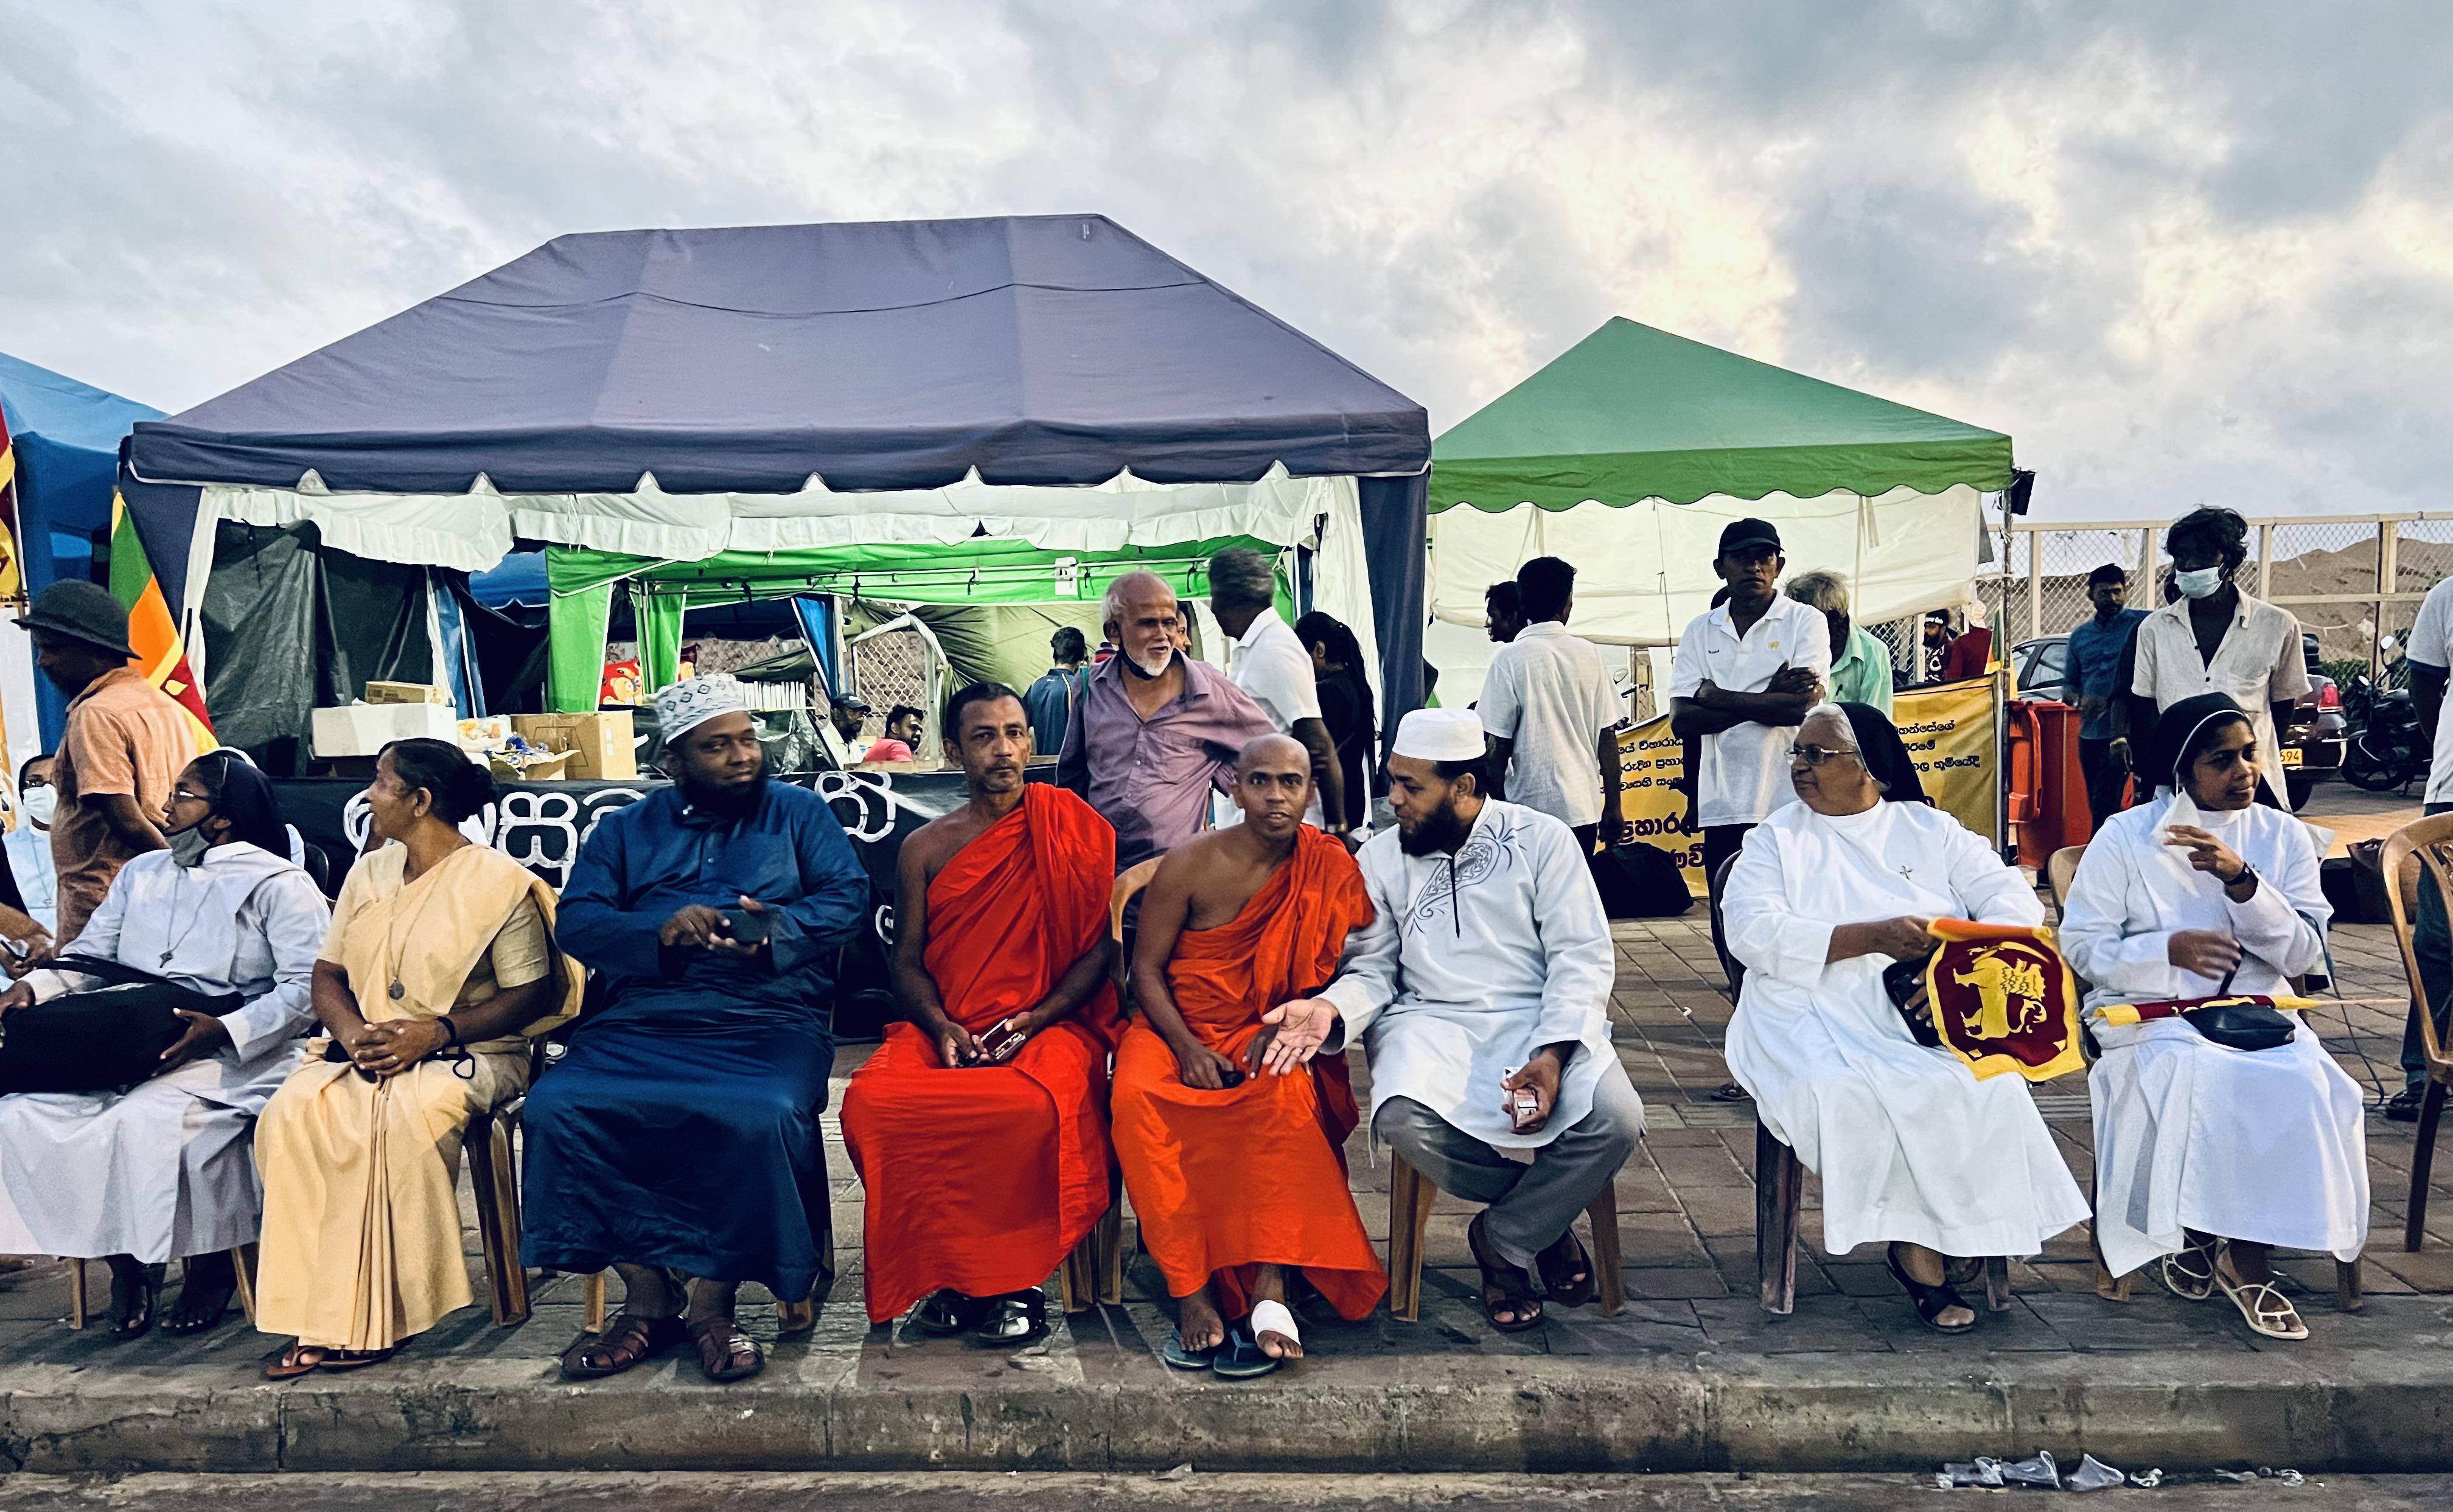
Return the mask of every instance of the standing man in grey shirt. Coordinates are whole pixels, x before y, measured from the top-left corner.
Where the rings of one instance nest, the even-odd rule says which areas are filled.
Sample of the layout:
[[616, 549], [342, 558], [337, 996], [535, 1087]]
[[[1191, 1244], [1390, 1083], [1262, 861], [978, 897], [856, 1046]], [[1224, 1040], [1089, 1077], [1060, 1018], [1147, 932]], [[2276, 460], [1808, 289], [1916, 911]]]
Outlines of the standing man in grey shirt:
[[1097, 668], [1066, 736], [1057, 774], [1059, 784], [1083, 797], [1116, 829], [1119, 872], [1189, 839], [1207, 826], [1210, 793], [1231, 790], [1237, 758], [1246, 742], [1276, 729], [1267, 714], [1222, 672], [1177, 650], [1175, 638], [1180, 623], [1176, 594], [1157, 573], [1136, 570], [1114, 579], [1104, 597], [1105, 633], [1119, 651]]
[[[1615, 809], [1620, 769], [1616, 729], [1625, 711], [1598, 648], [1567, 631], [1576, 568], [1560, 558], [1541, 556], [1523, 565], [1516, 579], [1526, 626], [1493, 657], [1477, 708], [1489, 738], [1490, 797], [1510, 801], [1550, 815], [1569, 826], [1584, 853], [1590, 855], [1606, 811]], [[1621, 826], [1609, 826], [1614, 844]]]

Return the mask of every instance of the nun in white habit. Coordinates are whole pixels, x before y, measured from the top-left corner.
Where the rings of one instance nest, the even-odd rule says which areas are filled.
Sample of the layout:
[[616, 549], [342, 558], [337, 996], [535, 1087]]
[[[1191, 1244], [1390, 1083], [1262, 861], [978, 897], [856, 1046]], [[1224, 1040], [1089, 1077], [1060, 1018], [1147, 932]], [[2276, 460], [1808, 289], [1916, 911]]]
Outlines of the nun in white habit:
[[[227, 1310], [236, 1283], [228, 1251], [257, 1239], [262, 1197], [249, 1139], [256, 1114], [302, 1057], [314, 961], [329, 923], [329, 908], [307, 873], [285, 858], [289, 843], [268, 783], [239, 753], [224, 749], [201, 756], [181, 773], [161, 821], [170, 847], [136, 857], [123, 868], [70, 953], [134, 968], [205, 996], [243, 1000], [224, 1016], [181, 1012], [184, 1030], [132, 1084], [98, 1091], [18, 1091], [0, 1097], [0, 1252], [108, 1259], [112, 1272], [114, 1339], [132, 1339], [153, 1326], [167, 1260], [185, 1259], [185, 1283], [165, 1331], [194, 1334], [216, 1324]], [[48, 968], [32, 972], [0, 996], [0, 1025], [18, 1022], [21, 1011], [104, 985], [90, 973]], [[126, 1046], [94, 1044], [93, 1060], [118, 1062]], [[111, 1033], [106, 1020], [83, 1032]]]
[[1936, 916], [2026, 926], [2044, 922], [2034, 890], [1980, 838], [1927, 802], [1893, 726], [1867, 705], [1816, 707], [1799, 728], [1788, 766], [1799, 802], [1782, 806], [1746, 837], [1724, 894], [1728, 948], [1747, 968], [1725, 1047], [1731, 1072], [1755, 1099], [1759, 1120], [1823, 1178], [1825, 1248], [1837, 1256], [1867, 1242], [1887, 1241], [1886, 1263], [1928, 1325], [1949, 1333], [1974, 1327], [1977, 1316], [1949, 1283], [1949, 1260], [2037, 1254], [2046, 1240], [2087, 1217], [2087, 1205], [2019, 1076], [1979, 1079], [1946, 1050], [1918, 1044], [1886, 992], [1881, 974], [1896, 960], [1919, 960], [1934, 946], [1925, 928]]
[[2155, 1260], [2166, 1287], [2193, 1302], [2223, 1291], [2262, 1336], [2303, 1340], [2307, 1327], [2270, 1279], [2266, 1254], [2273, 1245], [2356, 1259], [2366, 1239], [2370, 1215], [2362, 1093], [2303, 1022], [2284, 1044], [2248, 1052], [2214, 1043], [2179, 1017], [2114, 1026], [2095, 1016], [2104, 1005], [2221, 994], [2290, 995], [2289, 978], [2319, 965], [2329, 911], [2319, 884], [2319, 859], [2305, 826], [2289, 813], [2255, 804], [2260, 759], [2252, 718], [2220, 692], [2182, 701], [2161, 716], [2145, 769], [2172, 787], [2154, 801], [2112, 817], [2087, 847], [2065, 904], [2061, 941], [2069, 964], [2093, 985], [2085, 1004], [2102, 1054], [2089, 1075], [2095, 1121], [2096, 1232], [2107, 1269], [2123, 1276]]

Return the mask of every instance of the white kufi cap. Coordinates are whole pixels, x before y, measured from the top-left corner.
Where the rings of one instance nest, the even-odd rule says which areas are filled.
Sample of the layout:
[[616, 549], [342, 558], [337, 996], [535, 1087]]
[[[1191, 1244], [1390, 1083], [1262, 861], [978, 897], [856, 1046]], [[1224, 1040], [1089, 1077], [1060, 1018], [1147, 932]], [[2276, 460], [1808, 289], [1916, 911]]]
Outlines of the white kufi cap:
[[653, 703], [663, 741], [668, 745], [695, 726], [720, 715], [748, 711], [748, 702], [737, 680], [731, 674], [719, 672], [690, 677], [668, 686], [654, 694]]
[[1455, 762], [1480, 759], [1486, 752], [1485, 729], [1477, 714], [1469, 709], [1422, 708], [1405, 714], [1401, 721], [1390, 754], [1429, 761]]

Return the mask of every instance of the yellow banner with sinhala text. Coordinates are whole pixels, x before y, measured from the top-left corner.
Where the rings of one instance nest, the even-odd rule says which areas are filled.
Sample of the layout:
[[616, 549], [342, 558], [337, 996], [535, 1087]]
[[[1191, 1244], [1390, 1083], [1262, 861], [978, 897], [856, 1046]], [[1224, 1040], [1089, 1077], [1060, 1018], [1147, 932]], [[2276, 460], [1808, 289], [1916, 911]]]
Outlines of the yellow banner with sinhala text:
[[[2008, 674], [1998, 671], [1984, 678], [1897, 693], [1893, 717], [1930, 799], [1971, 830], [2001, 846], [2000, 797], [2004, 778], [1999, 715]], [[1686, 810], [1684, 743], [1670, 733], [1666, 715], [1622, 731], [1620, 814], [1633, 826], [1636, 840], [1670, 853], [1680, 864], [1693, 896], [1705, 894], [1700, 830], [1687, 834], [1681, 826]]]

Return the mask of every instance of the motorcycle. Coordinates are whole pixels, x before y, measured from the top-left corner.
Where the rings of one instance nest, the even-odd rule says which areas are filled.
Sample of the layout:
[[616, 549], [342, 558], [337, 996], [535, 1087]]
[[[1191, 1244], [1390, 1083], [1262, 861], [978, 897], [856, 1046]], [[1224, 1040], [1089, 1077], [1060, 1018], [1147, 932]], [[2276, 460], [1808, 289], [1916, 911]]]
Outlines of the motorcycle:
[[2426, 777], [2431, 763], [2432, 738], [2423, 727], [2410, 693], [2403, 689], [2380, 690], [2366, 674], [2355, 675], [2343, 706], [2350, 727], [2342, 778], [2365, 791], [2394, 791]]

